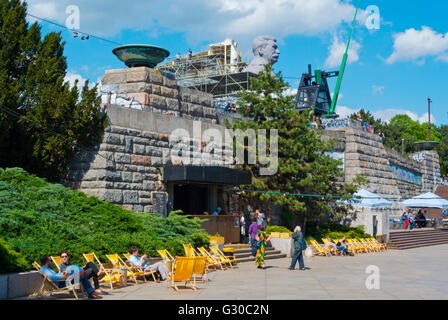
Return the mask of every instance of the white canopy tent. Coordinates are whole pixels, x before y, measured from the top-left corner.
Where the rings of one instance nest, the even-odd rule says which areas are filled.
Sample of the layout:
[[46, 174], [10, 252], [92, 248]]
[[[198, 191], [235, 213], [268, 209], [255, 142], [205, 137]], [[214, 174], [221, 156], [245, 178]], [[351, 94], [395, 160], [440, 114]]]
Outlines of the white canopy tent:
[[[359, 207], [366, 207], [373, 208], [386, 206], [390, 206], [393, 204], [392, 203], [374, 193], [368, 191], [364, 189], [361, 189], [352, 196], [355, 198], [350, 200], [346, 203]], [[358, 198], [359, 196], [359, 199], [355, 199]]]
[[407, 207], [411, 207], [418, 208], [416, 207], [433, 208], [448, 208], [448, 201], [433, 193], [429, 192], [424, 194], [423, 194], [404, 201], [402, 203], [403, 206]]

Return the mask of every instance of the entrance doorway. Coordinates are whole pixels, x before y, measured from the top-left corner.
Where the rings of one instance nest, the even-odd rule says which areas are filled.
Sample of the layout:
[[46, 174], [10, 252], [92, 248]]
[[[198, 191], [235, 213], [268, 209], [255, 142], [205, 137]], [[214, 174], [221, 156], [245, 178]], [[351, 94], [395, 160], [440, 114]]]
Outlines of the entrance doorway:
[[209, 212], [209, 188], [207, 185], [191, 184], [180, 184], [174, 185], [173, 196], [173, 210], [182, 210], [184, 214], [197, 215], [203, 214], [205, 211]]

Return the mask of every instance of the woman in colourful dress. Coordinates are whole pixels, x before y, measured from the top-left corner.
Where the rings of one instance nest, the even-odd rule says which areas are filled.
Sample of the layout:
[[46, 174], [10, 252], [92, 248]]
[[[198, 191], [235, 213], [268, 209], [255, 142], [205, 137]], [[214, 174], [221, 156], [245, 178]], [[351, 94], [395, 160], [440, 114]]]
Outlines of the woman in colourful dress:
[[265, 269], [264, 259], [266, 243], [271, 239], [271, 236], [267, 237], [267, 235], [263, 226], [259, 224], [258, 228], [258, 232], [256, 236], [256, 240], [258, 245], [257, 247], [256, 262], [257, 268]]

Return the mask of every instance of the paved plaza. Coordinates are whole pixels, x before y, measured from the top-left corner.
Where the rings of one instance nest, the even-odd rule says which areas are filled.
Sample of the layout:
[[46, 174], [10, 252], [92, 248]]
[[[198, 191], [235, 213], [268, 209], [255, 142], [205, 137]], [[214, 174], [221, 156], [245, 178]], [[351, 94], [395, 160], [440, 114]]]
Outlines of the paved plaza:
[[[310, 270], [302, 271], [296, 270], [292, 271], [288, 270], [290, 259], [266, 260], [268, 269], [264, 270], [257, 269], [254, 263], [241, 263], [239, 269], [212, 272], [207, 275], [209, 281], [197, 285], [198, 292], [176, 292], [171, 288], [166, 288], [165, 283], [159, 283], [149, 282], [145, 284], [134, 285], [110, 291], [110, 295], [104, 296], [104, 300], [135, 300], [152, 299], [175, 300], [179, 299], [192, 300], [257, 300], [261, 299], [284, 300], [307, 299], [385, 299], [389, 300], [402, 299], [448, 299], [448, 274], [445, 270], [448, 259], [448, 244], [429, 247], [383, 253], [360, 254], [353, 257], [334, 256], [330, 257], [316, 257], [305, 259], [305, 264]], [[366, 273], [366, 268], [371, 265], [378, 266], [380, 273], [380, 290], [370, 290], [366, 288], [366, 280], [371, 273]]]

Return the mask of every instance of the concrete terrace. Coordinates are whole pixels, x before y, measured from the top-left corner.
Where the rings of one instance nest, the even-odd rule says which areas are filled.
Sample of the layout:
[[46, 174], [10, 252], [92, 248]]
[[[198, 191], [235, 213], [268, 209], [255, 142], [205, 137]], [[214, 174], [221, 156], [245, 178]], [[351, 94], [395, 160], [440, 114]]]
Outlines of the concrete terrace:
[[[171, 288], [166, 288], [164, 283], [149, 282], [145, 284], [134, 285], [110, 291], [110, 295], [106, 295], [103, 300], [175, 300], [179, 299], [188, 300], [247, 300], [270, 299], [275, 300], [322, 299], [326, 300], [341, 299], [384, 299], [388, 300], [411, 299], [448, 299], [448, 273], [444, 272], [448, 258], [448, 245], [433, 246], [400, 251], [394, 250], [384, 253], [359, 254], [353, 257], [334, 256], [329, 258], [321, 257], [316, 257], [305, 259], [305, 265], [312, 269], [304, 271], [287, 270], [291, 259], [287, 258], [265, 261], [270, 268], [266, 270], [256, 269], [254, 263], [247, 262], [240, 264], [240, 268], [231, 270], [212, 272], [207, 275], [210, 281], [206, 283], [197, 285], [198, 292], [176, 292]], [[368, 276], [365, 269], [370, 265], [375, 265], [379, 267], [380, 273], [380, 290], [367, 290], [365, 283]], [[71, 299], [69, 295], [59, 295], [45, 299], [54, 299], [58, 298]]]

